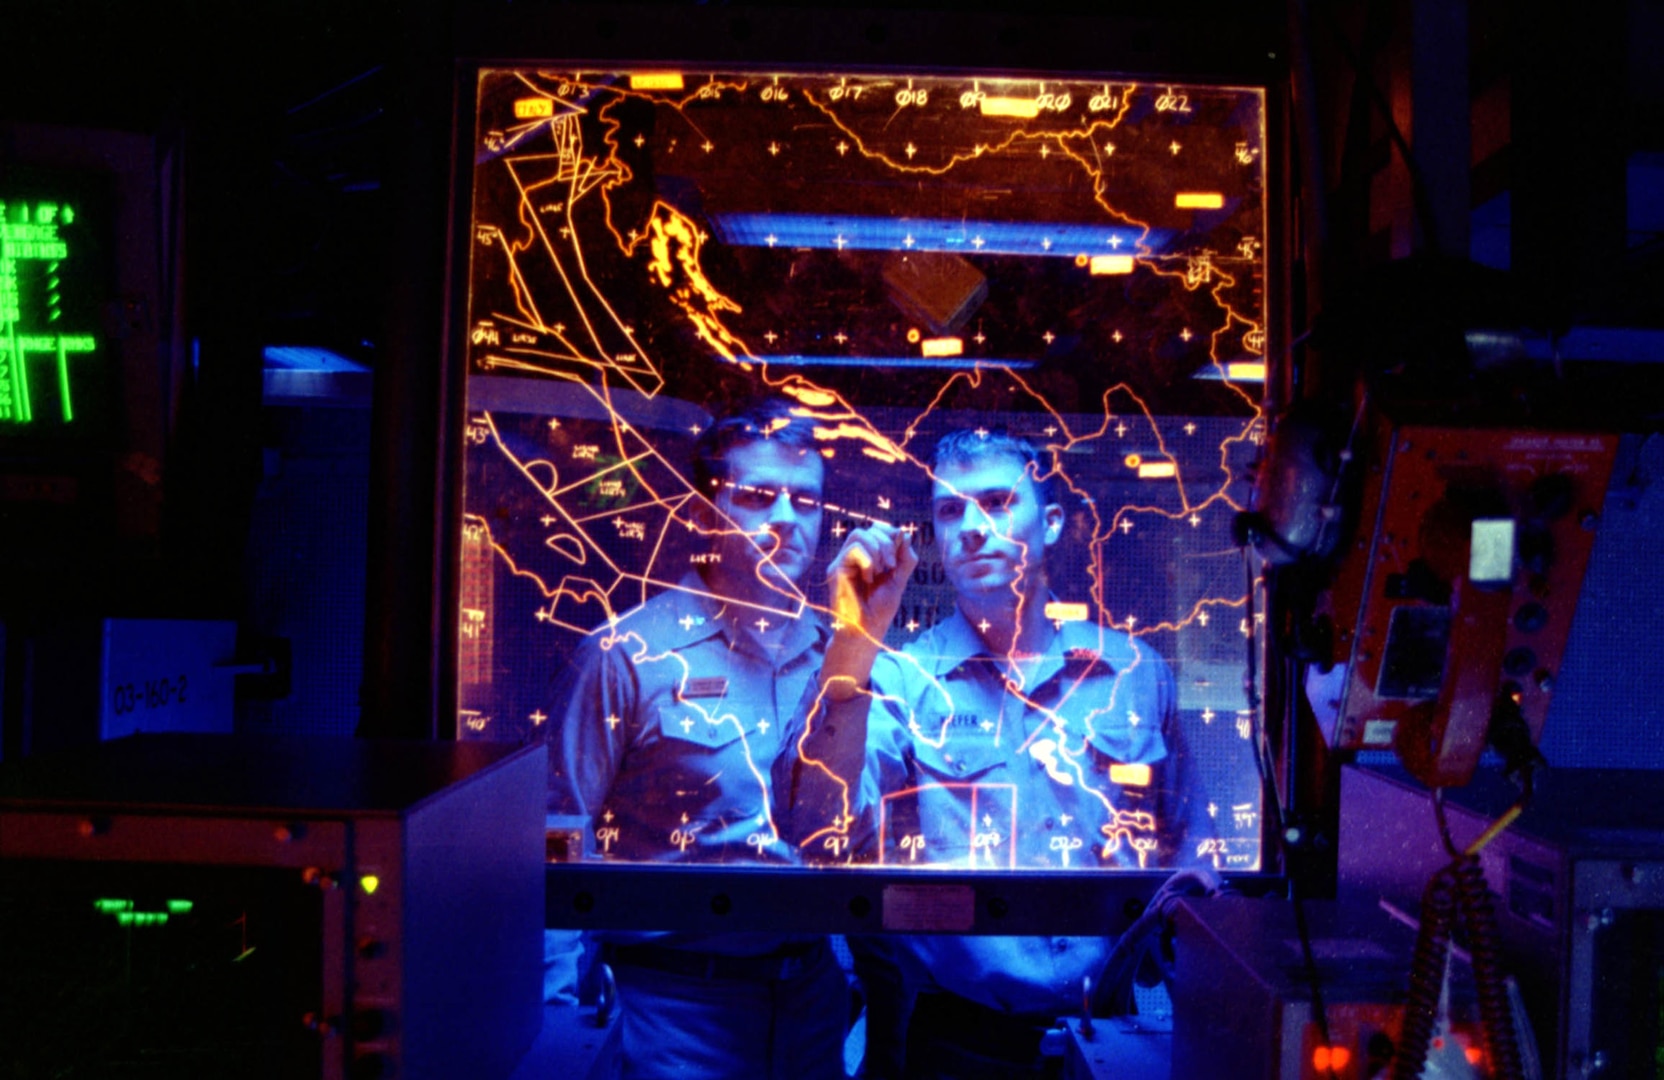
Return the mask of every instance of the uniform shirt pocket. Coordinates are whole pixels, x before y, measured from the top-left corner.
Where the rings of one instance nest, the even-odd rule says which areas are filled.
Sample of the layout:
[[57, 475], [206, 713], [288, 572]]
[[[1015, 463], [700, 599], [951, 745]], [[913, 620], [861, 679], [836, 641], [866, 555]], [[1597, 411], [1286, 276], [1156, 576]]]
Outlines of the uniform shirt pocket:
[[950, 737], [942, 746], [916, 741], [913, 750], [915, 788], [884, 798], [884, 862], [894, 864], [981, 868], [1015, 867], [1015, 821], [1017, 792], [1007, 765], [1008, 748], [995, 745], [992, 736], [979, 732], [976, 736]]
[[1094, 717], [1091, 730], [1086, 739], [1094, 749], [1112, 761], [1127, 764], [1153, 765], [1166, 759], [1168, 755], [1167, 743], [1154, 719], [1141, 719], [1137, 724], [1131, 723], [1125, 709], [1118, 709]]
[[973, 782], [984, 777], [1006, 759], [1006, 749], [995, 745], [991, 737], [983, 736], [956, 738], [950, 735], [940, 746], [921, 740], [915, 740], [914, 755], [921, 783], [954, 783]]
[[659, 706], [658, 710], [659, 726], [663, 735], [668, 739], [715, 751], [733, 744], [744, 736], [751, 736], [757, 732], [760, 717], [753, 717], [749, 720], [718, 703], [708, 705], [685, 702]]

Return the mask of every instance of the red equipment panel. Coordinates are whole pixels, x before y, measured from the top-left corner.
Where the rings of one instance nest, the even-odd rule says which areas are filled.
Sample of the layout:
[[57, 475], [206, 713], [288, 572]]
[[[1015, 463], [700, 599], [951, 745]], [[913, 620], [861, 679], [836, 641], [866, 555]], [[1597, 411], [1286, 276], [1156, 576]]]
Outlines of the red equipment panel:
[[[1360, 510], [1360, 532], [1339, 571], [1329, 599], [1339, 652], [1351, 656], [1336, 734], [1339, 749], [1394, 746], [1417, 777], [1434, 787], [1465, 783], [1477, 763], [1496, 701], [1515, 701], [1535, 740], [1539, 740], [1591, 548], [1618, 440], [1614, 435], [1394, 425], [1378, 425]], [[1479, 563], [1492, 554], [1486, 531], [1502, 540], [1501, 569], [1475, 575], [1475, 536], [1481, 536]]]

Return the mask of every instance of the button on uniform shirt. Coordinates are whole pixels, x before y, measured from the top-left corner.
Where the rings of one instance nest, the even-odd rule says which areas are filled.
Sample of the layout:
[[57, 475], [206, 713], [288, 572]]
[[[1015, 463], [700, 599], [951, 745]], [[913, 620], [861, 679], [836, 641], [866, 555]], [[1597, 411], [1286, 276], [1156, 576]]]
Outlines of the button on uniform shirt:
[[[1064, 623], [1044, 654], [1019, 675], [988, 649], [958, 611], [897, 653], [879, 655], [867, 693], [840, 703], [816, 702], [812, 693], [794, 720], [793, 746], [802, 724], [838, 731], [868, 714], [864, 761], [844, 742], [810, 739], [804, 761], [784, 757], [775, 768], [790, 835], [810, 860], [851, 858], [885, 865], [990, 870], [1158, 869], [1196, 861], [1195, 845], [1208, 826], [1192, 823], [1192, 807], [1205, 801], [1190, 790], [1191, 769], [1178, 721], [1176, 686], [1169, 666], [1151, 647], [1119, 631], [1086, 623]], [[1049, 1013], [1078, 1007], [1082, 975], [1098, 975], [1110, 942], [1100, 938], [1008, 938], [941, 935], [906, 939], [938, 987], [1007, 1011]]]
[[[810, 611], [796, 618], [713, 600], [696, 574], [593, 633], [583, 643], [557, 699], [558, 718], [552, 729], [552, 792], [591, 822], [590, 841], [594, 854], [623, 860], [724, 862], [793, 861], [793, 851], [781, 841], [771, 815], [769, 769], [782, 745], [782, 728], [817, 673], [828, 635], [823, 623]], [[790, 624], [777, 649], [766, 649], [738, 627], [761, 619]]]

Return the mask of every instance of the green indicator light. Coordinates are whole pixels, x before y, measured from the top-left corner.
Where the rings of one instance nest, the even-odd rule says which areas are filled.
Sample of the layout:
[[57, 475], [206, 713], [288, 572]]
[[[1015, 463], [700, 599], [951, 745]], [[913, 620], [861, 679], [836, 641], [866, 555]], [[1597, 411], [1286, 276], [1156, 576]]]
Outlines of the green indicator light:
[[143, 912], [123, 911], [116, 914], [118, 924], [125, 927], [141, 927], [165, 925], [169, 917], [166, 912]]
[[170, 899], [167, 903], [168, 912], [175, 914], [186, 914], [192, 911], [194, 905], [192, 901], [188, 900]]
[[122, 912], [131, 912], [133, 908], [133, 900], [102, 898], [94, 901], [95, 910], [104, 914], [114, 914]]

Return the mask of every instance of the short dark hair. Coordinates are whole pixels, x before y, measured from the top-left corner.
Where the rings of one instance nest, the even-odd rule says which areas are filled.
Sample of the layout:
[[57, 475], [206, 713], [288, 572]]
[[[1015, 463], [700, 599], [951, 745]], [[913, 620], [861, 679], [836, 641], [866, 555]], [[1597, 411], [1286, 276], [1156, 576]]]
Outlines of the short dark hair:
[[807, 452], [812, 451], [814, 443], [814, 426], [811, 420], [794, 412], [794, 404], [780, 397], [763, 397], [749, 401], [718, 417], [700, 434], [695, 446], [693, 464], [693, 479], [696, 491], [705, 498], [714, 499], [718, 487], [729, 479], [726, 456], [737, 447], [766, 440]]
[[936, 442], [932, 462], [935, 469], [948, 464], [967, 465], [983, 457], [994, 455], [1004, 455], [1020, 461], [1035, 485], [1041, 504], [1045, 505], [1055, 501], [1054, 471], [1048, 454], [1044, 455], [1026, 438], [1004, 429], [954, 429], [942, 435]]

